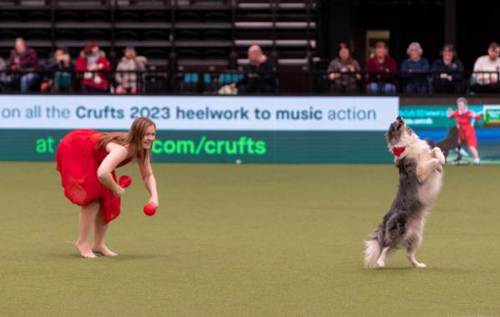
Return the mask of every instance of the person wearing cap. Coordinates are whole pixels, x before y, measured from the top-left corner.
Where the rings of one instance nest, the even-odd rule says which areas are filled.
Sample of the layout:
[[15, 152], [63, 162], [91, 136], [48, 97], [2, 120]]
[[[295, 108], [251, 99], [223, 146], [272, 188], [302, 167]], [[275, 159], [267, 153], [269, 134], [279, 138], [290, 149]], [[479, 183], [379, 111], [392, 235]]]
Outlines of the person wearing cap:
[[429, 85], [427, 76], [430, 69], [430, 64], [426, 58], [422, 58], [423, 50], [419, 42], [411, 42], [407, 49], [407, 54], [409, 58], [403, 61], [401, 65], [401, 72], [403, 80], [403, 92], [409, 94], [424, 94], [429, 92]]
[[473, 123], [473, 119], [475, 121], [481, 120], [481, 115], [476, 114], [474, 111], [468, 109], [468, 102], [466, 98], [461, 97], [457, 99], [457, 110], [448, 109], [448, 118], [456, 120], [456, 124], [459, 131], [459, 141], [458, 139], [460, 145], [465, 144], [473, 156], [475, 164], [480, 164], [480, 160], [479, 155], [477, 148], [477, 139]]
[[482, 56], [477, 59], [474, 65], [473, 82], [474, 80], [473, 89], [476, 92], [499, 92], [500, 90], [499, 78], [500, 66], [500, 61], [498, 49], [499, 47], [496, 42], [492, 42], [489, 46], [487, 55]]
[[135, 94], [140, 92], [141, 81], [142, 75], [146, 68], [147, 59], [142, 56], [137, 56], [136, 51], [133, 47], [127, 47], [124, 51], [124, 55], [121, 60], [117, 67], [117, 72], [115, 78], [117, 84], [115, 92], [118, 94], [124, 94], [128, 93]]
[[78, 72], [83, 73], [83, 78], [81, 82], [81, 88], [83, 92], [94, 93], [106, 93], [109, 89], [109, 82], [106, 73], [111, 70], [110, 64], [105, 54], [94, 41], [87, 41], [77, 60], [76, 59], [75, 70]]

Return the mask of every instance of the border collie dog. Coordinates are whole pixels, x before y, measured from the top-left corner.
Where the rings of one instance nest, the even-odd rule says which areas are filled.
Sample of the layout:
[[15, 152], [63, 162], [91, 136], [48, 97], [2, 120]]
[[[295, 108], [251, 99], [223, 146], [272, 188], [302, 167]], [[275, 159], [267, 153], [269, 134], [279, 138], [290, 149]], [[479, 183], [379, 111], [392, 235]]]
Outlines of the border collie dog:
[[419, 138], [412, 129], [406, 126], [404, 121], [399, 117], [390, 126], [386, 136], [388, 147], [395, 157], [395, 164], [399, 171], [399, 182], [397, 194], [390, 208], [379, 225], [365, 242], [365, 265], [369, 268], [384, 267], [387, 254], [400, 247], [404, 247], [409, 261], [414, 267], [421, 268], [427, 267], [424, 263], [417, 261], [415, 254], [422, 241], [425, 222], [432, 205], [439, 193], [441, 188], [445, 158], [439, 147], [431, 148], [427, 142]]

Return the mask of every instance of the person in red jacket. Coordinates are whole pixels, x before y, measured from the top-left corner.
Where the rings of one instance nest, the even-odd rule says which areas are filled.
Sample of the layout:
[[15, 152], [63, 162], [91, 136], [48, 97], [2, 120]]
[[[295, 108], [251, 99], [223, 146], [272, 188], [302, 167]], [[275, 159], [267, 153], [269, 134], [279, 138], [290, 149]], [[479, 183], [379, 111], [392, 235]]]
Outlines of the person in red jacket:
[[110, 64], [103, 51], [102, 52], [94, 41], [87, 41], [75, 64], [75, 70], [82, 73], [83, 78], [81, 82], [81, 88], [83, 92], [96, 93], [106, 93], [109, 89], [109, 82], [105, 73], [111, 71]]
[[382, 41], [379, 41], [375, 44], [373, 56], [367, 60], [366, 64], [367, 80], [367, 84], [366, 88], [368, 93], [373, 94], [395, 94], [396, 91], [395, 80], [397, 69], [397, 64], [395, 60], [388, 55], [386, 44]]
[[452, 119], [453, 117], [456, 121], [457, 127], [459, 131], [459, 144], [466, 144], [473, 156], [475, 165], [480, 163], [479, 154], [477, 148], [477, 139], [474, 127], [472, 123], [472, 119], [476, 120], [481, 120], [481, 116], [472, 111], [468, 109], [468, 102], [466, 98], [461, 97], [457, 99], [457, 110], [448, 109], [448, 118]]

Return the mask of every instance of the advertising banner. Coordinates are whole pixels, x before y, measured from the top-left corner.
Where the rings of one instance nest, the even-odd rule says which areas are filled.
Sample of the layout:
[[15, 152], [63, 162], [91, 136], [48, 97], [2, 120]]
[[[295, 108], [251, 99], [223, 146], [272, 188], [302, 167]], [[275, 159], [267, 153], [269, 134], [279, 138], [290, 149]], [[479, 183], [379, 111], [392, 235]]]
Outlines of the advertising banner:
[[84, 128], [102, 131], [115, 130], [127, 130], [134, 119], [143, 116], [149, 117], [156, 123], [158, 131], [157, 140], [153, 147], [154, 160], [173, 162], [268, 162], [273, 163], [386, 162], [391, 160], [384, 144], [384, 132], [398, 114], [398, 97], [230, 97], [136, 96], [9, 96], [0, 96], [0, 139], [1, 145], [0, 160], [52, 160], [60, 140], [67, 131]]

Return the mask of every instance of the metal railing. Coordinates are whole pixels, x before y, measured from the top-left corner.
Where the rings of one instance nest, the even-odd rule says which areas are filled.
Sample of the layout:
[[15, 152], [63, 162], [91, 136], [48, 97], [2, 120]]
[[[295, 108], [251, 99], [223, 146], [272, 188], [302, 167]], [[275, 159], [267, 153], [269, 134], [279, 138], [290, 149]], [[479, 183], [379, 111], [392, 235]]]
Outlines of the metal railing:
[[313, 94], [357, 95], [374, 94], [407, 95], [452, 94], [481, 94], [500, 93], [500, 72], [454, 72], [383, 73], [349, 72], [327, 73], [323, 71], [298, 71], [278, 70], [266, 75], [265, 82], [256, 74], [247, 74], [241, 71], [198, 72], [192, 71], [176, 71], [148, 69], [144, 71], [116, 71], [102, 72], [63, 70], [0, 71], [0, 93], [6, 94], [29, 93], [59, 94], [70, 93], [93, 93], [114, 94], [118, 93], [137, 94], [177, 94], [204, 95], [233, 94], [258, 95]]

